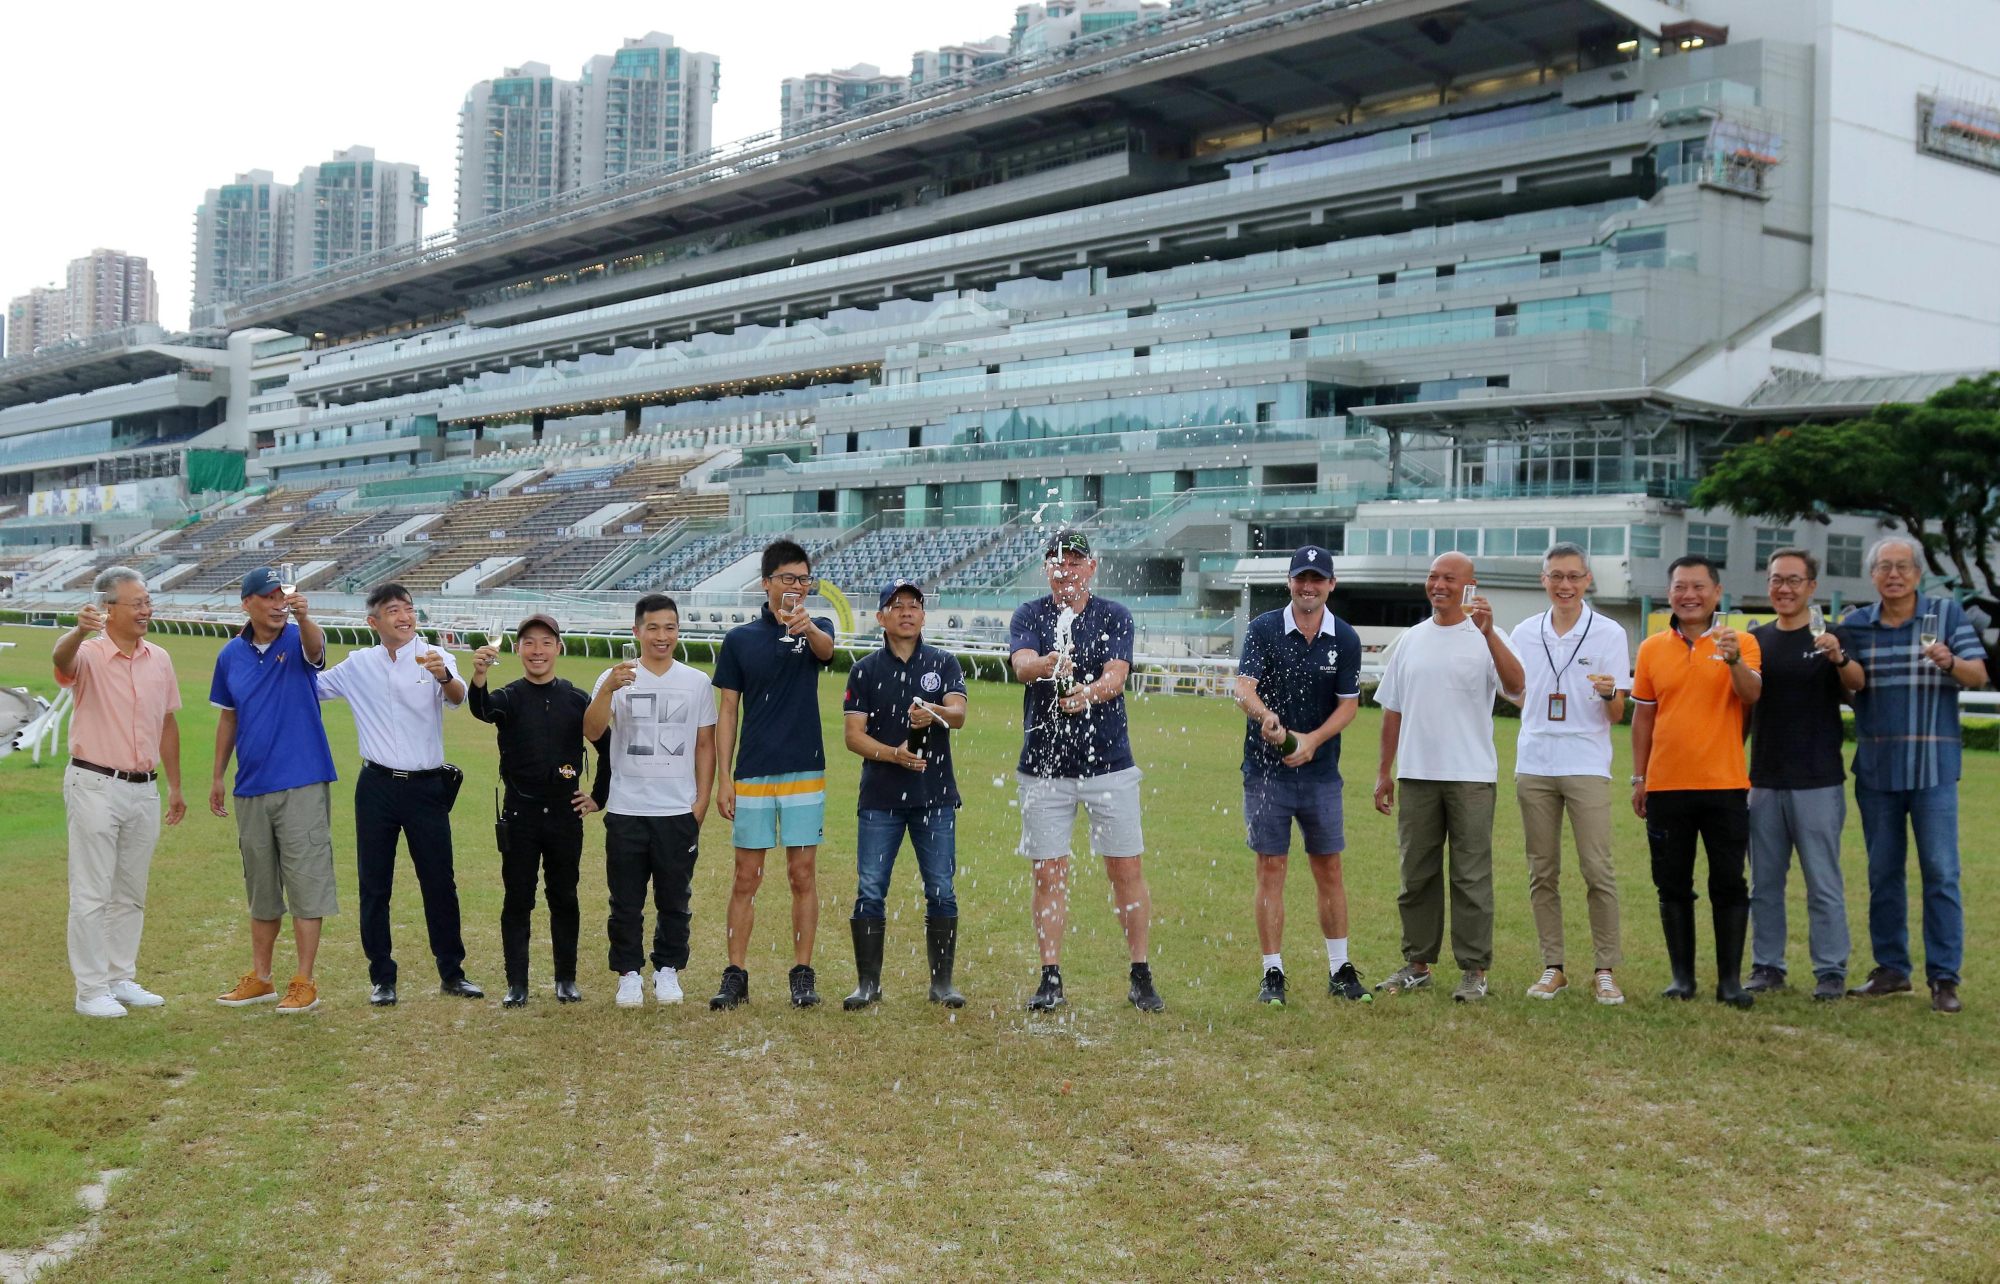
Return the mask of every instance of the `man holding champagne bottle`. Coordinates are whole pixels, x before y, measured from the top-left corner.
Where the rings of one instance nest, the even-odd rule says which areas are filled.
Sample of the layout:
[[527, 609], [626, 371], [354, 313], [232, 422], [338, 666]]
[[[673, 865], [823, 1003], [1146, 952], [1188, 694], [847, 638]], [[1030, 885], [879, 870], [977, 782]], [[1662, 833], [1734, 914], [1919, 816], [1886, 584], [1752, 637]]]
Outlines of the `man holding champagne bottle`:
[[1255, 920], [1263, 956], [1263, 981], [1257, 1001], [1283, 1006], [1287, 983], [1281, 953], [1284, 918], [1283, 898], [1292, 825], [1296, 820], [1316, 883], [1318, 915], [1328, 957], [1329, 994], [1360, 1001], [1373, 999], [1348, 956], [1348, 915], [1341, 860], [1344, 849], [1340, 734], [1358, 712], [1361, 642], [1353, 627], [1334, 616], [1326, 604], [1336, 583], [1331, 556], [1324, 548], [1306, 545], [1293, 553], [1288, 570], [1289, 606], [1257, 616], [1246, 629], [1234, 696], [1247, 715], [1242, 767], [1246, 843], [1256, 856]]

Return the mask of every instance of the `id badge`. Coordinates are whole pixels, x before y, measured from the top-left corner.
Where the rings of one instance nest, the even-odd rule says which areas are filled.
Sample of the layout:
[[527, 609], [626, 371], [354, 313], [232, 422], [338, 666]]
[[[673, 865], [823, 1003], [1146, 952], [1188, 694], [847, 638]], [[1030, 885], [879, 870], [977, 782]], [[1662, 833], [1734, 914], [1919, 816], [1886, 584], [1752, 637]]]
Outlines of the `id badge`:
[[1547, 719], [1552, 722], [1561, 722], [1566, 721], [1566, 694], [1559, 692], [1549, 694], [1547, 709]]

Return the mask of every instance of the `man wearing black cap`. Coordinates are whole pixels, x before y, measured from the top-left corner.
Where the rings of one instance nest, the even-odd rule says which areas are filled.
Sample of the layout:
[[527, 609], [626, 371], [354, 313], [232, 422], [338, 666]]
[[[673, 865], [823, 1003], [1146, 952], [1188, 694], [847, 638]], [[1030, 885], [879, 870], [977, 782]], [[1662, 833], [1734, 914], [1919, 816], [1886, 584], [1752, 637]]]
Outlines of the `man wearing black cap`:
[[500, 924], [507, 980], [506, 1007], [524, 1006], [528, 995], [528, 939], [538, 871], [546, 889], [554, 967], [554, 990], [559, 1003], [577, 1002], [576, 970], [579, 921], [577, 889], [583, 840], [583, 816], [603, 808], [610, 784], [605, 739], [597, 741], [595, 782], [590, 792], [584, 792], [584, 715], [591, 697], [553, 672], [562, 644], [559, 626], [549, 615], [533, 614], [520, 622], [514, 647], [525, 675], [497, 691], [488, 690], [487, 675], [498, 660], [498, 649], [490, 643], [476, 651], [467, 703], [474, 718], [497, 726], [501, 773], [506, 790], [496, 837], [501, 848], [504, 895]]
[[1282, 1006], [1285, 1001], [1285, 973], [1280, 952], [1284, 919], [1283, 895], [1292, 822], [1297, 822], [1317, 886], [1319, 916], [1328, 956], [1330, 994], [1364, 1002], [1371, 999], [1348, 955], [1348, 917], [1341, 862], [1344, 845], [1340, 736], [1358, 710], [1361, 643], [1352, 626], [1334, 617], [1327, 604], [1335, 584], [1331, 556], [1324, 548], [1306, 545], [1293, 554], [1288, 571], [1290, 605], [1258, 616], [1247, 628], [1235, 688], [1236, 700], [1248, 716], [1242, 765], [1247, 843], [1256, 857], [1255, 919], [1263, 955], [1264, 978], [1258, 1001]]
[[1098, 564], [1083, 533], [1064, 530], [1047, 543], [1044, 566], [1051, 594], [1021, 605], [1013, 615], [1008, 636], [1012, 668], [1024, 689], [1023, 747], [1017, 770], [1022, 827], [1019, 851], [1034, 863], [1033, 915], [1043, 967], [1040, 985], [1028, 1005], [1031, 1011], [1049, 1011], [1065, 1002], [1058, 958], [1066, 925], [1072, 830], [1079, 805], [1088, 813], [1091, 848], [1104, 862], [1131, 959], [1128, 1001], [1144, 1012], [1163, 1010], [1148, 962], [1150, 897], [1139, 862], [1143, 851], [1139, 786], [1141, 775], [1130, 748], [1123, 694], [1133, 655], [1134, 625], [1127, 608], [1089, 593]]
[[885, 898], [903, 833], [908, 831], [924, 887], [931, 1001], [955, 1009], [965, 1002], [952, 983], [958, 915], [953, 885], [955, 870], [955, 809], [961, 805], [951, 763], [949, 732], [963, 727], [967, 710], [966, 686], [956, 657], [922, 641], [926, 602], [919, 584], [902, 578], [881, 588], [877, 617], [885, 646], [856, 662], [849, 674], [844, 701], [845, 745], [863, 759], [857, 814], [857, 891], [851, 922], [860, 982], [842, 1006], [855, 1011], [878, 1002], [885, 940]]
[[[324, 917], [337, 912], [330, 816], [330, 785], [336, 774], [319, 707], [315, 675], [325, 664], [325, 634], [310, 616], [306, 597], [286, 590], [273, 568], [260, 567], [247, 574], [240, 589], [247, 624], [218, 654], [210, 695], [218, 716], [209, 807], [215, 817], [229, 816], [224, 774], [234, 754], [236, 817], [251, 926], [252, 968], [217, 1002], [226, 1006], [246, 1006], [276, 1000], [279, 1014], [307, 1013], [318, 1006], [314, 967]], [[273, 984], [273, 952], [286, 911], [292, 914], [298, 967], [281, 1001]]]

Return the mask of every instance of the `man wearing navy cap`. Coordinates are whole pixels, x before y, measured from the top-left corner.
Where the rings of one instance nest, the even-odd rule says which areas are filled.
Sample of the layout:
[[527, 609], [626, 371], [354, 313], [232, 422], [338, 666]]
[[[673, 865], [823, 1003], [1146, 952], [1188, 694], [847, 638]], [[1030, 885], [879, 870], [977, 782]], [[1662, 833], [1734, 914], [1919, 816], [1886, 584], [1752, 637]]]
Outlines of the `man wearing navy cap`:
[[211, 685], [211, 703], [219, 709], [209, 807], [216, 817], [229, 816], [224, 776], [233, 752], [237, 762], [234, 791], [239, 844], [251, 923], [253, 966], [217, 1003], [244, 1007], [278, 998], [273, 982], [273, 952], [284, 914], [292, 914], [298, 967], [276, 1009], [281, 1014], [303, 1013], [318, 1007], [314, 967], [324, 917], [337, 912], [330, 816], [330, 785], [336, 774], [319, 707], [315, 676], [325, 665], [325, 634], [310, 616], [306, 597], [287, 590], [272, 567], [259, 567], [245, 576], [240, 591], [247, 624], [219, 653]]
[[899, 578], [880, 589], [877, 616], [885, 646], [854, 663], [844, 696], [845, 746], [863, 759], [857, 811], [857, 891], [851, 922], [859, 979], [856, 990], [842, 1002], [845, 1010], [859, 1010], [878, 1002], [885, 940], [885, 897], [904, 831], [909, 835], [925, 891], [930, 1000], [957, 1009], [965, 1000], [952, 984], [958, 914], [953, 885], [955, 870], [955, 809], [961, 805], [952, 767], [948, 732], [963, 728], [967, 711], [966, 687], [959, 664], [953, 655], [924, 643], [925, 597], [917, 582]]
[[1306, 545], [1293, 554], [1288, 571], [1289, 606], [1257, 616], [1246, 629], [1234, 696], [1247, 715], [1242, 765], [1247, 843], [1257, 858], [1254, 911], [1263, 958], [1264, 977], [1258, 1001], [1282, 1006], [1285, 1001], [1285, 974], [1280, 950], [1284, 918], [1283, 896], [1292, 823], [1296, 820], [1317, 886], [1318, 912], [1328, 957], [1330, 994], [1364, 1002], [1371, 999], [1348, 955], [1348, 917], [1341, 862], [1344, 845], [1340, 735], [1358, 711], [1361, 642], [1353, 627], [1334, 617], [1327, 604], [1335, 583], [1331, 556], [1324, 548]]

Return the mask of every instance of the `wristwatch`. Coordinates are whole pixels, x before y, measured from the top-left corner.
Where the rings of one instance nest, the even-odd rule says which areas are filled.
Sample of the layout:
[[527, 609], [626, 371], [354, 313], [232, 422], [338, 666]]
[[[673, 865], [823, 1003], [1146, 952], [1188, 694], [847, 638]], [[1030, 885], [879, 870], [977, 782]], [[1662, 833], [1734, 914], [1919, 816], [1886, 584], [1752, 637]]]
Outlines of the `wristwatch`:
[[1629, 778], [1629, 785], [1636, 786], [1643, 784], [1646, 779], [1646, 775], [1634, 775]]

